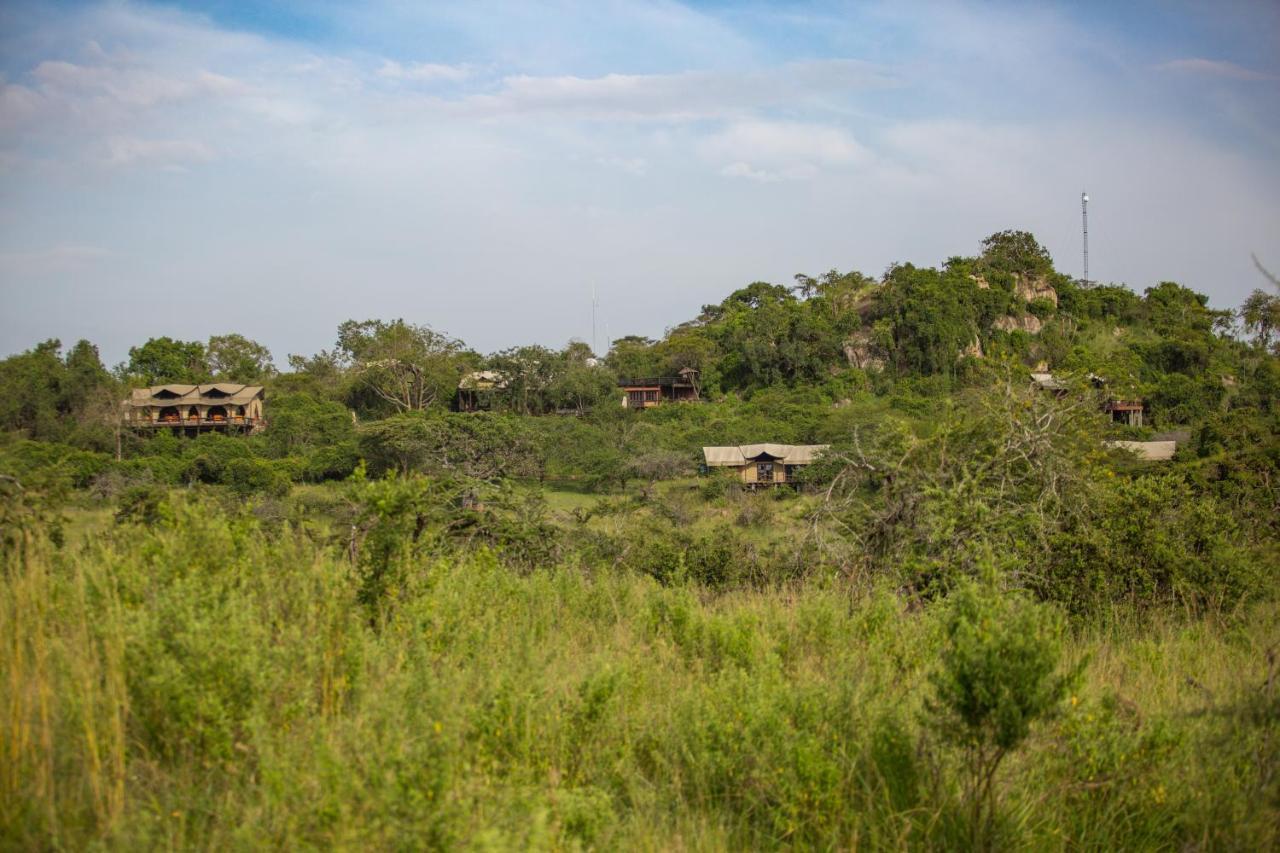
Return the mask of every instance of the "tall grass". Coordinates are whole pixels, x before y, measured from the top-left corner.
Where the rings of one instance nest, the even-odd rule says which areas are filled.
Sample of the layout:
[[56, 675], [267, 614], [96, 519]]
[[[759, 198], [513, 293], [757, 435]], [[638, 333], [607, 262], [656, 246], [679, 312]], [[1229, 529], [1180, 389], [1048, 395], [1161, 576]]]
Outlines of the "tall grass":
[[[843, 584], [813, 582], [784, 591], [711, 595], [696, 586], [663, 587], [647, 577], [564, 566], [515, 575], [488, 553], [412, 565], [376, 612], [357, 602], [359, 584], [344, 559], [296, 530], [266, 533], [251, 519], [178, 503], [172, 520], [150, 529], [128, 526], [60, 550], [41, 540], [7, 560], [0, 596], [0, 845], [16, 848], [460, 847], [492, 849], [735, 849], [745, 847], [956, 848], [968, 839], [955, 756], [940, 747], [919, 714], [940, 644], [940, 621], [934, 612], [909, 610], [887, 589], [856, 593]], [[1089, 659], [1083, 686], [1002, 771], [997, 833], [1005, 847], [1138, 849], [1275, 847], [1280, 813], [1280, 714], [1274, 658], [1280, 635], [1274, 605], [1260, 605], [1240, 618], [1122, 622], [1076, 632], [1068, 656]]]

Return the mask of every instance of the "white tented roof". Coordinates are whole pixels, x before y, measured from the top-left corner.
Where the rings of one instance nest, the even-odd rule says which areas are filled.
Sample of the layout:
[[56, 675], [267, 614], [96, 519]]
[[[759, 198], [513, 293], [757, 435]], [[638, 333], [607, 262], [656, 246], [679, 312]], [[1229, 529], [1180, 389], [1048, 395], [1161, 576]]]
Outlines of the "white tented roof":
[[772, 443], [733, 446], [703, 447], [705, 464], [709, 467], [740, 467], [757, 458], [767, 456], [784, 464], [809, 464], [816, 460], [819, 454], [830, 445], [791, 445]]
[[1106, 446], [1129, 451], [1146, 461], [1168, 461], [1174, 456], [1177, 446], [1177, 442], [1172, 440], [1160, 441], [1129, 441], [1117, 440], [1105, 442]]
[[1044, 390], [1067, 390], [1067, 385], [1052, 374], [1047, 372], [1033, 372], [1031, 375], [1032, 381], [1039, 387]]

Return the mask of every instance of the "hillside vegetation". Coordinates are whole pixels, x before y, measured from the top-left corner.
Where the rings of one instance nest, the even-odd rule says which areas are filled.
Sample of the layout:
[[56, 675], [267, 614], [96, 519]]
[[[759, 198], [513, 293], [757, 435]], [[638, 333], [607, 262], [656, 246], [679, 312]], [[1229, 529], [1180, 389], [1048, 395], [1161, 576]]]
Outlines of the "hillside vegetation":
[[[1259, 290], [1236, 314], [1171, 281], [1135, 292], [1064, 277], [1030, 234], [1009, 231], [936, 268], [895, 265], [879, 278], [834, 271], [785, 286], [754, 282], [655, 340], [624, 336], [599, 360], [583, 343], [478, 354], [437, 329], [404, 320], [344, 322], [331, 351], [292, 357], [281, 374], [264, 347], [235, 333], [196, 342], [152, 338], [108, 371], [91, 343], [47, 342], [0, 362], [0, 695], [0, 843], [12, 848], [273, 847], [556, 849], [928, 848], [1268, 849], [1280, 843], [1280, 624], [1276, 594], [1280, 566], [1279, 295]], [[131, 386], [214, 380], [266, 385], [267, 428], [255, 436], [142, 434], [122, 425], [119, 404]], [[728, 475], [698, 471], [701, 446], [770, 442], [831, 445], [797, 487], [748, 494]], [[623, 408], [618, 378], [668, 375], [693, 367], [704, 402]], [[459, 380], [480, 369], [503, 377], [484, 412], [452, 411]], [[1109, 443], [1158, 437], [1179, 442], [1172, 461], [1148, 464]], [[1102, 409], [1107, 399], [1146, 400], [1144, 426], [1117, 425]], [[1031, 372], [1053, 373], [1054, 390], [1031, 382]]]

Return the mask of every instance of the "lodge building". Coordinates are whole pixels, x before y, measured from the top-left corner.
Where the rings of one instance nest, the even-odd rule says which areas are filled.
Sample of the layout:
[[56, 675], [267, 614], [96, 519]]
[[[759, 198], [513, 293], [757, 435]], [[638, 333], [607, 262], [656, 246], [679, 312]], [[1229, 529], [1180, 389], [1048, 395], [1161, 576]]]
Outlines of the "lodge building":
[[736, 470], [742, 484], [750, 488], [795, 483], [798, 472], [805, 466], [814, 462], [830, 445], [793, 445], [766, 443], [736, 446], [703, 447], [705, 468], [731, 468]]
[[651, 408], [665, 402], [700, 402], [699, 371], [686, 366], [673, 376], [638, 378], [624, 378], [619, 380], [618, 384], [622, 392], [621, 404], [624, 408], [637, 409]]
[[172, 384], [133, 389], [130, 398], [124, 402], [126, 424], [137, 429], [169, 429], [176, 433], [193, 434], [207, 430], [253, 433], [265, 426], [263, 415], [264, 387], [229, 383], [211, 383], [202, 385]]

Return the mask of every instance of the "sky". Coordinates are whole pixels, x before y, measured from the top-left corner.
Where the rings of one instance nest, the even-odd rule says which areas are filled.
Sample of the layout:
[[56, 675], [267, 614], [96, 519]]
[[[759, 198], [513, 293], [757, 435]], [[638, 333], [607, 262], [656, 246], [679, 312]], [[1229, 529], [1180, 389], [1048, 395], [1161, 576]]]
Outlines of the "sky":
[[1089, 192], [1090, 278], [1142, 289], [1172, 279], [1208, 294], [1214, 307], [1234, 307], [1263, 282], [1250, 255], [1280, 269], [1280, 3], [862, 3], [488, 2], [5, 2], [0, 5], [0, 355], [22, 351], [47, 338], [93, 340], [110, 366], [153, 335], [192, 340], [235, 331], [268, 345], [278, 361], [332, 347], [341, 321], [402, 318], [446, 332], [484, 353], [531, 342], [552, 346], [638, 334], [655, 336], [754, 280], [791, 284], [794, 274], [855, 269], [876, 276], [895, 261], [927, 265], [978, 252], [982, 238], [1007, 227], [1032, 231], [1065, 273], [1081, 275], [1081, 191]]

